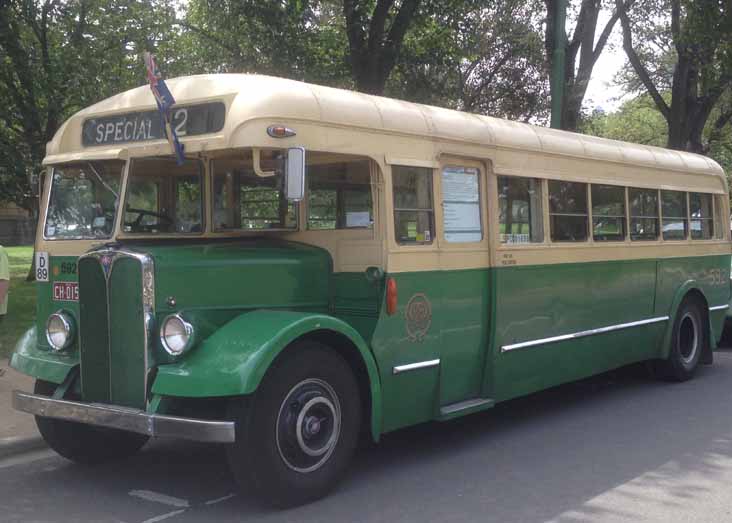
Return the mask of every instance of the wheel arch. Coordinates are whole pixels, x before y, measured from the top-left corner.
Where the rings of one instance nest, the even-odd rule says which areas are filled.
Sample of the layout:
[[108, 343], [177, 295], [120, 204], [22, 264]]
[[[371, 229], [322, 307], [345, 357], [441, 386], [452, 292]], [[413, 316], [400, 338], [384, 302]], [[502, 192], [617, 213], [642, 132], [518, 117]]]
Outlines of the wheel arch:
[[683, 303], [689, 299], [694, 299], [698, 300], [701, 306], [702, 322], [706, 326], [707, 338], [707, 342], [704, 347], [701, 357], [701, 363], [711, 363], [712, 359], [712, 351], [716, 345], [714, 333], [711, 323], [711, 318], [709, 312], [709, 303], [704, 293], [695, 280], [687, 280], [675, 292], [671, 307], [669, 310], [669, 320], [664, 335], [659, 358], [664, 359], [668, 358], [673, 334], [673, 328], [679, 309]]
[[160, 366], [151, 392], [165, 396], [208, 397], [240, 396], [254, 393], [272, 364], [299, 340], [315, 339], [331, 347], [342, 355], [354, 371], [361, 391], [367, 391], [371, 431], [374, 440], [378, 442], [381, 432], [381, 386], [376, 362], [365, 341], [356, 330], [343, 321], [329, 315], [289, 311], [258, 310], [242, 314], [227, 323], [196, 347], [179, 362]]

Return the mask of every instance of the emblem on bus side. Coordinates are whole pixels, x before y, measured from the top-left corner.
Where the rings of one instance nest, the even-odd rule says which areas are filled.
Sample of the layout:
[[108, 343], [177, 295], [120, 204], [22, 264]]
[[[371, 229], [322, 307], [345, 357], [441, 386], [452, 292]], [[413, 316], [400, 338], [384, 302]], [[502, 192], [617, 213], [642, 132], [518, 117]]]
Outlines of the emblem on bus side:
[[410, 341], [422, 341], [429, 330], [431, 325], [432, 315], [431, 304], [425, 294], [421, 293], [417, 293], [410, 298], [405, 308], [406, 329]]

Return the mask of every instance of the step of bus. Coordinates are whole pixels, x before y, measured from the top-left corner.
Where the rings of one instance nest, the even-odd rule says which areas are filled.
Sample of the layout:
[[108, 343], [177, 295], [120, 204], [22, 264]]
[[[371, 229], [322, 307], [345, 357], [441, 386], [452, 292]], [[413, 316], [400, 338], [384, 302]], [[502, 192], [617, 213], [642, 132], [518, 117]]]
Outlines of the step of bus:
[[494, 406], [496, 402], [492, 399], [486, 398], [474, 398], [447, 405], [441, 406], [439, 420], [447, 420], [456, 417], [488, 409]]

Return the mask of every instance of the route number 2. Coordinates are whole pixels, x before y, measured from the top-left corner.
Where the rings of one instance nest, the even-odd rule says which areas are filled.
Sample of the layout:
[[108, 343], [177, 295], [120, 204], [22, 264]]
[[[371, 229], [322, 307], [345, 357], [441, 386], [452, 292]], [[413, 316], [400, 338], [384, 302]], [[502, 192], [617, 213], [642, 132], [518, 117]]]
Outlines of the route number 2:
[[49, 256], [47, 252], [36, 252], [35, 265], [35, 271], [36, 281], [43, 282], [49, 282]]

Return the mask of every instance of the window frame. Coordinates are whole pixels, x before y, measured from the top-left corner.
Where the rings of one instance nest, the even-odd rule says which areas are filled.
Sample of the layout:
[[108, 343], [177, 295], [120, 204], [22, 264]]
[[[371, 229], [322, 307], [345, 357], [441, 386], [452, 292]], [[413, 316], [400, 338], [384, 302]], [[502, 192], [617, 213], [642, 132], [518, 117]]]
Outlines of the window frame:
[[[397, 163], [399, 164], [390, 164], [390, 175], [392, 213], [394, 240], [397, 246], [404, 247], [415, 247], [432, 246], [437, 245], [436, 239], [437, 231], [435, 177], [435, 172], [442, 167], [430, 167]], [[431, 209], [407, 208], [398, 208], [396, 204], [396, 198], [395, 171], [400, 168], [413, 169], [421, 169], [426, 171], [425, 175], [429, 180]], [[397, 212], [425, 212], [429, 214], [430, 220], [430, 241], [415, 242], [405, 242], [400, 240], [397, 229]]]
[[[589, 223], [591, 235], [591, 241], [594, 243], [604, 244], [613, 243], [623, 243], [627, 241], [629, 237], [629, 208], [628, 187], [624, 185], [617, 185], [598, 183], [589, 183], [589, 207], [588, 211], [590, 216], [590, 221]], [[600, 217], [618, 219], [622, 219], [622, 231], [621, 238], [617, 239], [596, 239], [594, 224], [596, 216], [594, 212], [595, 201], [594, 203], [593, 187], [607, 187], [620, 189], [622, 192], [623, 215], [597, 215]]]
[[[208, 170], [208, 177], [210, 181], [210, 198], [207, 200], [210, 206], [211, 220], [210, 234], [214, 235], [229, 236], [242, 234], [245, 235], [258, 234], [272, 232], [279, 232], [292, 233], [300, 231], [302, 221], [301, 213], [305, 205], [302, 205], [303, 201], [292, 201], [295, 224], [294, 227], [286, 228], [245, 228], [241, 226], [242, 217], [241, 212], [239, 217], [240, 225], [236, 227], [220, 228], [216, 226], [215, 217], [217, 209], [215, 200], [216, 194], [216, 180], [215, 161], [231, 159], [231, 155], [222, 155], [211, 158], [206, 162]], [[237, 188], [241, 194], [241, 178], [237, 182]], [[241, 195], [239, 195], [239, 209], [241, 206]]]
[[[551, 244], [549, 234], [547, 234], [548, 224], [547, 218], [548, 208], [548, 179], [535, 176], [496, 174], [495, 177], [496, 188], [495, 205], [495, 226], [490, 228], [496, 233], [495, 241], [497, 248], [502, 249], [508, 248], [512, 249], [517, 248], [529, 248], [543, 245], [545, 246]], [[499, 182], [499, 178], [519, 179], [534, 180], [538, 181], [538, 185], [541, 193], [539, 198], [540, 204], [539, 215], [538, 219], [541, 224], [541, 241], [522, 243], [501, 242], [501, 223], [500, 219], [501, 211], [501, 204], [500, 200], [501, 188]]]
[[[689, 198], [688, 197], [689, 193], [686, 191], [682, 191], [670, 189], [659, 189], [660, 225], [660, 233], [661, 239], [665, 242], [681, 242], [690, 240]], [[663, 197], [664, 193], [679, 193], [683, 194], [682, 201], [685, 207], [684, 211], [684, 216], [674, 216], [670, 218], [666, 218], [663, 209]], [[666, 219], [678, 221], [680, 218], [684, 223], [684, 234], [683, 238], [665, 238], [664, 229]]]
[[[132, 181], [134, 163], [139, 161], [154, 160], [175, 160], [166, 156], [150, 156], [146, 157], [132, 158], [128, 163], [123, 189], [123, 204], [119, 214], [119, 225], [120, 237], [127, 238], [150, 237], [158, 238], [181, 237], [192, 237], [205, 235], [208, 230], [208, 184], [207, 180], [208, 176], [207, 166], [208, 162], [201, 158], [187, 156], [185, 161], [192, 161], [198, 163], [198, 175], [200, 179], [201, 205], [201, 222], [200, 231], [196, 232], [164, 232], [160, 233], [140, 232], [133, 232], [124, 230], [125, 218], [129, 194], [129, 188]], [[157, 202], [158, 210], [160, 207], [162, 191], [159, 185], [157, 188]], [[175, 180], [176, 177], [172, 177], [171, 190], [172, 197], [176, 197], [175, 191], [176, 187]], [[143, 180], [147, 177], [142, 177]]]
[[[559, 179], [553, 179], [547, 178], [546, 191], [546, 195], [549, 235], [549, 241], [553, 244], [586, 244], [592, 242], [591, 225], [591, 193], [590, 189], [591, 183], [588, 181], [579, 181]], [[551, 205], [551, 190], [550, 186], [551, 182], [584, 185], [586, 214], [574, 213], [558, 213], [552, 212]], [[571, 217], [585, 217], [585, 230], [586, 234], [584, 240], [558, 240], [554, 239], [554, 231], [552, 225], [552, 216]]]
[[[688, 239], [695, 242], [700, 241], [708, 241], [716, 239], [717, 231], [715, 201], [716, 199], [714, 193], [695, 192], [687, 191], [688, 206], [687, 210], [689, 218], [689, 235]], [[691, 205], [692, 195], [709, 196], [710, 204], [710, 216], [708, 217], [692, 218], [692, 212]], [[694, 238], [692, 226], [692, 221], [707, 222], [711, 222], [711, 234], [709, 238], [699, 237], [701, 238]]]
[[[440, 236], [439, 240], [445, 244], [449, 248], [460, 248], [461, 245], [473, 245], [482, 243], [487, 239], [485, 219], [486, 213], [483, 208], [485, 202], [483, 194], [485, 184], [482, 180], [484, 171], [484, 168], [471, 161], [462, 162], [458, 159], [451, 159], [451, 160], [440, 164], [437, 168], [433, 169], [433, 194], [434, 234]], [[443, 183], [443, 175], [445, 170], [450, 168], [457, 168], [467, 170], [474, 170], [477, 181], [477, 202], [466, 202], [452, 201], [452, 203], [465, 204], [471, 204], [476, 203], [478, 210], [478, 221], [479, 225], [480, 239], [469, 241], [452, 241], [448, 240], [445, 219], [445, 203]], [[434, 182], [436, 173], [439, 186], [439, 191], [435, 191]], [[438, 229], [438, 217], [440, 220], [440, 226]], [[439, 206], [436, 200], [439, 199]], [[437, 207], [440, 208], [438, 213]]]

